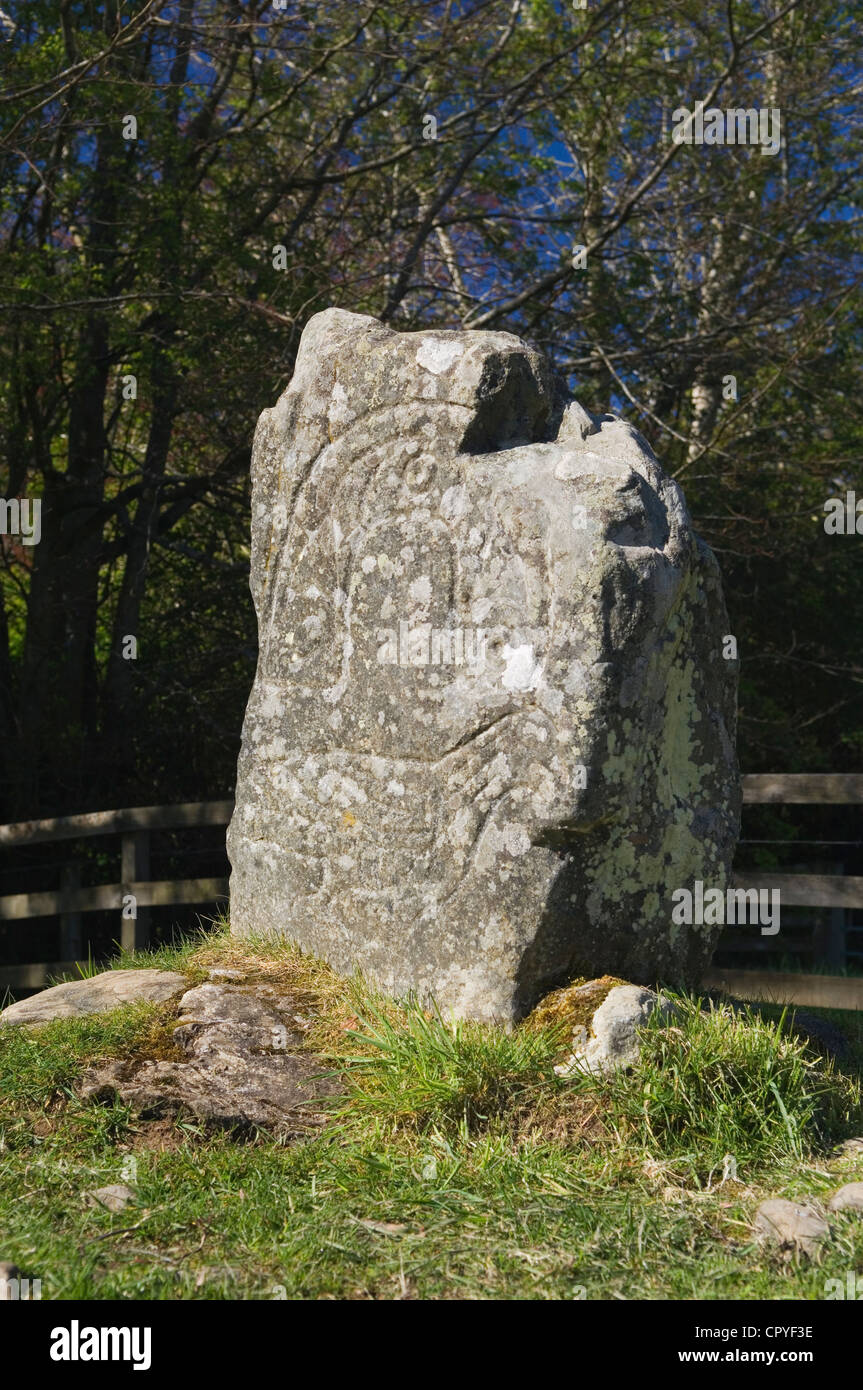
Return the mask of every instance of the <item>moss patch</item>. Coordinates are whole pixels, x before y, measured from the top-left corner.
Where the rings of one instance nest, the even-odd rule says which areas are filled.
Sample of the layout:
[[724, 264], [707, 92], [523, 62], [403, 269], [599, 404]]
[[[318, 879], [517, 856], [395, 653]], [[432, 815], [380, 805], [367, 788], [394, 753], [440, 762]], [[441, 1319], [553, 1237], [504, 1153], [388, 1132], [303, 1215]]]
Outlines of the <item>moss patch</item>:
[[583, 1029], [589, 1035], [592, 1018], [611, 990], [629, 982], [609, 975], [605, 975], [592, 980], [578, 979], [546, 996], [523, 1022], [520, 1027], [533, 1031], [549, 1030], [559, 1034], [562, 1046], [568, 1051], [573, 1040]]

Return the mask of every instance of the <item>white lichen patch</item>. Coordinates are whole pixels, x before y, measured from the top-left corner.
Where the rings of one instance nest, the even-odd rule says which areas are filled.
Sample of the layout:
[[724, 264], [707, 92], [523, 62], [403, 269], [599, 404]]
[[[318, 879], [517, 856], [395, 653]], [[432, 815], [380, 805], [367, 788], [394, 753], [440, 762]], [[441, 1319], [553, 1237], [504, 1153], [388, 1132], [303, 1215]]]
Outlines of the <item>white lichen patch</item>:
[[464, 353], [464, 345], [454, 339], [430, 338], [424, 338], [416, 354], [416, 361], [418, 365], [434, 375], [449, 371]]

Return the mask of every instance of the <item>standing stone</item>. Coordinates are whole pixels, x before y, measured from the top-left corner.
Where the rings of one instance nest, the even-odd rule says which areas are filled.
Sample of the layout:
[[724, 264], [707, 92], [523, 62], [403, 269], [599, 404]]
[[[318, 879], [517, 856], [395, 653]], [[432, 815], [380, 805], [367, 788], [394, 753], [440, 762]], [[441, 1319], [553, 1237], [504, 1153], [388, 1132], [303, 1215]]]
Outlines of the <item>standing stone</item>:
[[228, 836], [233, 932], [283, 934], [345, 973], [359, 968], [390, 992], [429, 995], [462, 1016], [513, 1022], [550, 989], [576, 976], [609, 974], [640, 983], [694, 981], [709, 960], [719, 927], [673, 925], [671, 893], [698, 880], [724, 890], [739, 822], [739, 781], [734, 749], [736, 662], [723, 657], [728, 626], [716, 561], [692, 530], [684, 499], [636, 430], [612, 416], [593, 417], [566, 395], [541, 356], [508, 333], [436, 331], [398, 334], [371, 318], [333, 309], [313, 316], [303, 333], [293, 378], [274, 409], [262, 413], [254, 444], [251, 585], [259, 622], [259, 662], [244, 725], [235, 810]]

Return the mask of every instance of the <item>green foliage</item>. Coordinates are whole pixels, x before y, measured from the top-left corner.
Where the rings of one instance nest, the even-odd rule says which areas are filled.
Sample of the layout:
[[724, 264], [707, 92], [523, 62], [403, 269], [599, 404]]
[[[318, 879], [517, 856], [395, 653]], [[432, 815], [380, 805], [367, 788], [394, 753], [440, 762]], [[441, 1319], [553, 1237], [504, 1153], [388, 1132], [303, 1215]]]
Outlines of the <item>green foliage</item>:
[[[828, 7], [804, 0], [789, 11], [689, 0], [661, 13], [646, 1], [576, 10], [561, 0], [445, 5], [416, 0], [381, 6], [359, 27], [353, 0], [312, 7], [296, 0], [270, 24], [223, 0], [192, 0], [186, 27], [169, 0], [116, 22], [117, 7], [7, 0], [16, 33], [3, 47], [5, 78], [0, 107], [0, 443], [5, 459], [0, 494], [43, 499], [43, 541], [31, 550], [4, 538], [0, 574], [0, 694], [14, 736], [0, 745], [1, 820], [114, 804], [222, 796], [232, 787], [242, 710], [254, 672], [256, 633], [247, 589], [250, 445], [256, 419], [289, 380], [301, 330], [312, 313], [331, 304], [382, 316], [397, 328], [468, 327], [517, 331], [550, 354], [586, 406], [626, 412], [685, 487], [697, 527], [718, 552], [742, 664], [741, 751], [745, 770], [846, 770], [860, 761], [861, 683], [856, 634], [863, 619], [859, 539], [824, 535], [825, 497], [862, 486], [861, 457], [859, 199], [862, 145], [856, 88], [862, 0]], [[716, 104], [780, 108], [786, 145], [774, 158], [747, 147], [671, 147], [670, 113], [706, 94], [725, 71]], [[123, 662], [120, 641], [130, 631], [139, 637], [139, 661]], [[570, 268], [573, 244], [590, 246], [586, 272]], [[274, 244], [288, 248], [288, 272], [272, 269]], [[123, 400], [121, 378], [138, 376], [138, 400]], [[722, 400], [725, 375], [737, 376], [739, 401]], [[424, 115], [438, 117], [438, 140], [422, 139]], [[127, 113], [138, 118], [138, 140], [121, 138]]]
[[135, 1053], [156, 1022], [165, 1016], [164, 1006], [142, 1003], [124, 1007], [105, 1015], [57, 1020], [43, 1026], [37, 1032], [22, 1028], [4, 1028], [0, 1037], [0, 1091], [7, 1105], [35, 1104], [50, 1101], [57, 1091], [71, 1098], [71, 1084], [86, 1063], [97, 1057], [118, 1057]]

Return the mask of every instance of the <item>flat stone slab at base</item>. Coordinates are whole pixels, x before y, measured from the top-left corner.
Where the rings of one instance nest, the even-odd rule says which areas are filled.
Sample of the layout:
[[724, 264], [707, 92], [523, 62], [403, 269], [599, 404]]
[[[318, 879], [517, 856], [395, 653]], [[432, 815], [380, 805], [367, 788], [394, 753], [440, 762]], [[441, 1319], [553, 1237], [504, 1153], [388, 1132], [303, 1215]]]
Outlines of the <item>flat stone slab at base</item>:
[[289, 1138], [301, 1135], [323, 1122], [321, 1102], [337, 1092], [336, 1082], [322, 1075], [322, 1059], [298, 1052], [304, 1035], [295, 1015], [294, 1001], [267, 985], [241, 986], [207, 983], [187, 992], [180, 1002], [180, 1017], [173, 1037], [187, 1057], [182, 1061], [109, 1062], [87, 1070], [78, 1086], [82, 1099], [124, 1101], [146, 1120], [185, 1113], [206, 1124], [237, 1130], [264, 1128]]
[[132, 1002], [165, 1002], [185, 989], [188, 983], [183, 975], [158, 969], [131, 969], [104, 972], [94, 977], [60, 984], [9, 1006], [0, 1013], [0, 1024], [21, 1025], [41, 1024], [57, 1018], [80, 1017], [107, 1012]]
[[863, 1137], [859, 1136], [844, 1140], [838, 1145], [834, 1151], [835, 1154], [847, 1157], [854, 1157], [863, 1156]]

